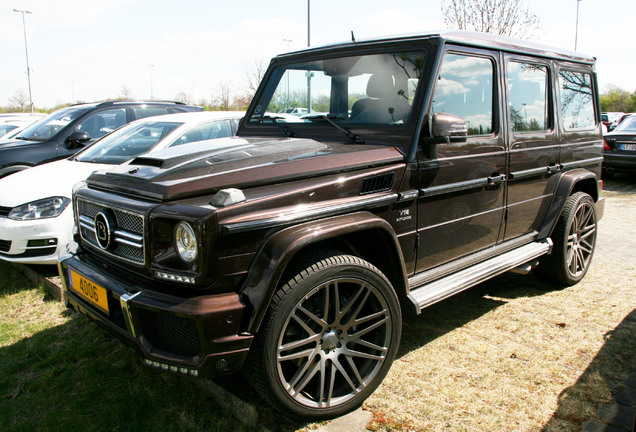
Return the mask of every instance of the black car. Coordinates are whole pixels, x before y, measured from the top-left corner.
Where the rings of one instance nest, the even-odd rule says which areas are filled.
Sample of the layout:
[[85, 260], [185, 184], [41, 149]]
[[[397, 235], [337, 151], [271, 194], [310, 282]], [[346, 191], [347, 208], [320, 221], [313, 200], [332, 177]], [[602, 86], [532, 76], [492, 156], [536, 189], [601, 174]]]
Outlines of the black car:
[[627, 117], [621, 121], [615, 130], [605, 135], [604, 151], [603, 174], [608, 177], [613, 175], [616, 171], [629, 171], [636, 172], [636, 113]]
[[30, 126], [18, 135], [9, 140], [0, 141], [0, 178], [18, 171], [40, 164], [68, 157], [86, 145], [125, 124], [137, 119], [159, 115], [190, 111], [203, 111], [202, 107], [190, 106], [179, 102], [163, 101], [109, 101], [98, 103], [76, 104], [56, 111]]

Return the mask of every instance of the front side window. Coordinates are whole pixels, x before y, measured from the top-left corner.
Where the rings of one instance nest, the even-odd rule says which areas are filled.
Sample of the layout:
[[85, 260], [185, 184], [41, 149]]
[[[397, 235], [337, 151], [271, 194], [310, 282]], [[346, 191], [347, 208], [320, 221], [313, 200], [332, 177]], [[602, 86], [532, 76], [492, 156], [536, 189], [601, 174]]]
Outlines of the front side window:
[[148, 123], [130, 124], [125, 127], [120, 129], [98, 141], [76, 155], [75, 160], [82, 162], [86, 162], [110, 164], [120, 164], [149, 151], [171, 132], [183, 123], [173, 122], [158, 121]]
[[405, 52], [344, 57], [302, 62], [295, 64], [283, 65], [275, 69], [266, 88], [249, 120], [249, 124], [271, 122], [272, 118], [277, 122], [310, 124], [327, 116], [331, 120], [344, 124], [381, 125], [403, 125], [409, 120], [418, 82], [424, 66], [425, 54], [421, 52]]
[[493, 115], [493, 97], [494, 65], [491, 60], [480, 57], [449, 53], [445, 56], [440, 73], [438, 77], [432, 105], [432, 114], [439, 113], [447, 113], [461, 117], [466, 121], [468, 128], [468, 135], [488, 135], [494, 132]]
[[510, 123], [514, 132], [544, 131], [549, 129], [548, 110], [548, 66], [510, 61], [507, 68], [507, 86], [508, 90]]
[[590, 129], [596, 127], [593, 98], [592, 83], [592, 78], [591, 74], [577, 71], [562, 70], [559, 74], [559, 80], [561, 92], [561, 108], [563, 112], [564, 126], [566, 130], [585, 129]]
[[116, 109], [103, 110], [95, 113], [82, 120], [75, 128], [77, 130], [87, 132], [92, 139], [97, 139], [111, 132], [126, 123], [126, 112], [124, 108], [118, 108]]
[[59, 110], [45, 117], [27, 128], [16, 137], [20, 139], [38, 141], [43, 141], [54, 137], [65, 127], [71, 122], [86, 112], [87, 108], [75, 108], [71, 107]]

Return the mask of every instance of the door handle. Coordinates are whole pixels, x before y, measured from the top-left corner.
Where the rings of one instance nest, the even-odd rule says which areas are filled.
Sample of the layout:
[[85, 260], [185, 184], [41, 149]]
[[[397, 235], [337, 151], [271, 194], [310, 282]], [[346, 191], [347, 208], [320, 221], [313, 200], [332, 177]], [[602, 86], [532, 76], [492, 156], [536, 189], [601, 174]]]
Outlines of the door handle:
[[492, 176], [489, 176], [488, 179], [488, 184], [491, 185], [495, 185], [503, 183], [505, 181], [506, 177], [505, 175], [496, 175]]

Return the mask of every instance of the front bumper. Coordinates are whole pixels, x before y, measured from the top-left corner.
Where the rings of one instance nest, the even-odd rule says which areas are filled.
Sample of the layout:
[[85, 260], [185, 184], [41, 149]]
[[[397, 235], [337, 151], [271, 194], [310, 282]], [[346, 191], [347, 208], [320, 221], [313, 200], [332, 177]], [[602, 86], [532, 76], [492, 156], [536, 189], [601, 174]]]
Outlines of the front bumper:
[[5, 217], [0, 217], [0, 258], [7, 261], [29, 264], [56, 264], [59, 257], [77, 248], [77, 244], [73, 241], [72, 232], [73, 222], [71, 209], [67, 208], [62, 214], [54, 218], [22, 221], [10, 219]]
[[[144, 365], [183, 375], [203, 377], [213, 377], [238, 371], [245, 360], [253, 335], [239, 333], [245, 307], [236, 293], [205, 295], [189, 298], [170, 295], [130, 285], [83, 261], [75, 255], [61, 257], [58, 267], [64, 290], [63, 298], [66, 304], [89, 316], [107, 330], [137, 351], [144, 359]], [[107, 298], [107, 312], [93, 303], [73, 288], [72, 272], [105, 289]]]

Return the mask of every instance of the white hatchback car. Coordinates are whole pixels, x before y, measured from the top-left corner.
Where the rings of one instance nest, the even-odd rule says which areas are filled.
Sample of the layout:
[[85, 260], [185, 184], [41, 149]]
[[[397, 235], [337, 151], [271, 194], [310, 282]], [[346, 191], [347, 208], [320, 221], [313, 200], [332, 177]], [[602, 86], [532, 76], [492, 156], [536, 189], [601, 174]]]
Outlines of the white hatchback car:
[[0, 258], [7, 261], [34, 264], [57, 264], [57, 258], [76, 247], [73, 241], [73, 218], [71, 200], [73, 185], [87, 178], [93, 171], [128, 162], [138, 155], [193, 142], [233, 136], [244, 113], [240, 112], [187, 112], [146, 118], [132, 122], [107, 135], [68, 159], [52, 162], [21, 171], [0, 179]]

